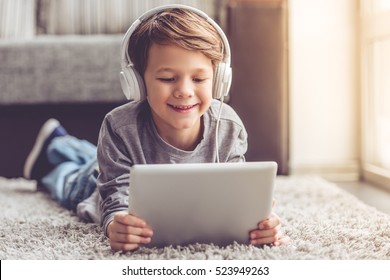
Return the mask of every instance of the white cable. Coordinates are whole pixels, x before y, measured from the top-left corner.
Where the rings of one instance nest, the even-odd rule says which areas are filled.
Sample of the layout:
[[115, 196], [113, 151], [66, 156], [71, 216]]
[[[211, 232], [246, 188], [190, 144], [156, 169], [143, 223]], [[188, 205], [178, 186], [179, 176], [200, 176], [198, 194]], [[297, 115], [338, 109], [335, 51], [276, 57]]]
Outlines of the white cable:
[[216, 154], [216, 160], [218, 164], [220, 162], [219, 157], [219, 153], [218, 136], [219, 126], [220, 120], [222, 109], [224, 102], [223, 103], [224, 97], [224, 95], [223, 94], [220, 100], [221, 101], [217, 118], [216, 130], [215, 134], [215, 138]]

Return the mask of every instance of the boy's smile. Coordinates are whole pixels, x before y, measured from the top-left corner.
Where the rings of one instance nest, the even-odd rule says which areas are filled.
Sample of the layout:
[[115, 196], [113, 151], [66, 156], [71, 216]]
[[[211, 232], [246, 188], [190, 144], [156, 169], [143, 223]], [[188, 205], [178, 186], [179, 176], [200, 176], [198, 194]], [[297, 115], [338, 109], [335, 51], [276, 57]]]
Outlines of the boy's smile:
[[211, 60], [200, 52], [187, 50], [183, 48], [173, 45], [163, 45], [153, 44], [149, 49], [148, 63], [144, 74], [144, 78], [147, 91], [147, 98], [152, 110], [152, 116], [159, 134], [168, 143], [178, 148], [185, 150], [191, 150], [195, 148], [202, 136], [201, 116], [207, 111], [211, 104], [212, 98], [213, 68]]
[[170, 106], [176, 111], [179, 112], [187, 112], [194, 108], [194, 107], [198, 105], [181, 106], [169, 105]]

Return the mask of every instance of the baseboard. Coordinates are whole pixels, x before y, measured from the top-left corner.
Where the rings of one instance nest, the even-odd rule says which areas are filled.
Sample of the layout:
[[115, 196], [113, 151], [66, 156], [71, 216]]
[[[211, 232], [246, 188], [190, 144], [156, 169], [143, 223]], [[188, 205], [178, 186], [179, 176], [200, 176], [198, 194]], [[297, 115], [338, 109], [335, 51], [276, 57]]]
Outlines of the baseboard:
[[371, 183], [386, 189], [386, 190], [390, 190], [390, 171], [384, 169], [373, 165], [367, 164], [365, 164], [362, 169], [362, 176], [364, 180]]
[[329, 164], [298, 164], [294, 166], [290, 166], [290, 175], [317, 175], [331, 181], [358, 181], [360, 178], [360, 166], [358, 161], [352, 161], [348, 162]]

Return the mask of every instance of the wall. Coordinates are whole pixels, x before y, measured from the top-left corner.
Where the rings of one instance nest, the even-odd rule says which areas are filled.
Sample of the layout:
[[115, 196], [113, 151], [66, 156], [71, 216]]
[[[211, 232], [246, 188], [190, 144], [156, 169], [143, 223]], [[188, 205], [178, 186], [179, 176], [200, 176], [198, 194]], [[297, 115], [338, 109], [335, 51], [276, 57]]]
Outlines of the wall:
[[248, 1], [244, 0], [229, 6], [228, 12], [229, 16], [228, 33], [232, 55], [232, 65], [233, 77], [229, 103], [236, 111], [244, 123], [248, 134], [248, 150], [245, 156], [247, 161], [257, 161], [272, 160], [278, 163], [278, 174], [288, 175], [288, 140], [289, 136], [288, 123], [288, 86], [287, 19], [287, 0]]
[[290, 174], [315, 173], [331, 179], [340, 180], [349, 180], [358, 178], [360, 150], [359, 129], [359, 120], [358, 55], [358, 5], [357, 0], [290, 0], [289, 4], [290, 92]]

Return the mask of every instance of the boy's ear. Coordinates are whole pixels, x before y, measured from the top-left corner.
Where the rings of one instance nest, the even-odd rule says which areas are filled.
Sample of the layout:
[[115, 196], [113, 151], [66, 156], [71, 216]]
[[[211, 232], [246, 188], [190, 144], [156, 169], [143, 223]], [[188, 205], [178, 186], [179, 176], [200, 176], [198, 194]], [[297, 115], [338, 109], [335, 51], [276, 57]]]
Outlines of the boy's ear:
[[124, 68], [123, 67], [120, 73], [120, 81], [123, 92], [127, 99], [130, 100], [137, 101], [142, 100], [146, 98], [146, 91], [144, 81], [142, 77], [139, 73], [133, 66], [134, 65], [129, 65]]
[[231, 84], [232, 80], [232, 70], [229, 64], [222, 62], [217, 65], [215, 72], [214, 79], [213, 94], [213, 98], [217, 99], [221, 99], [223, 97], [227, 96], [230, 89]]

